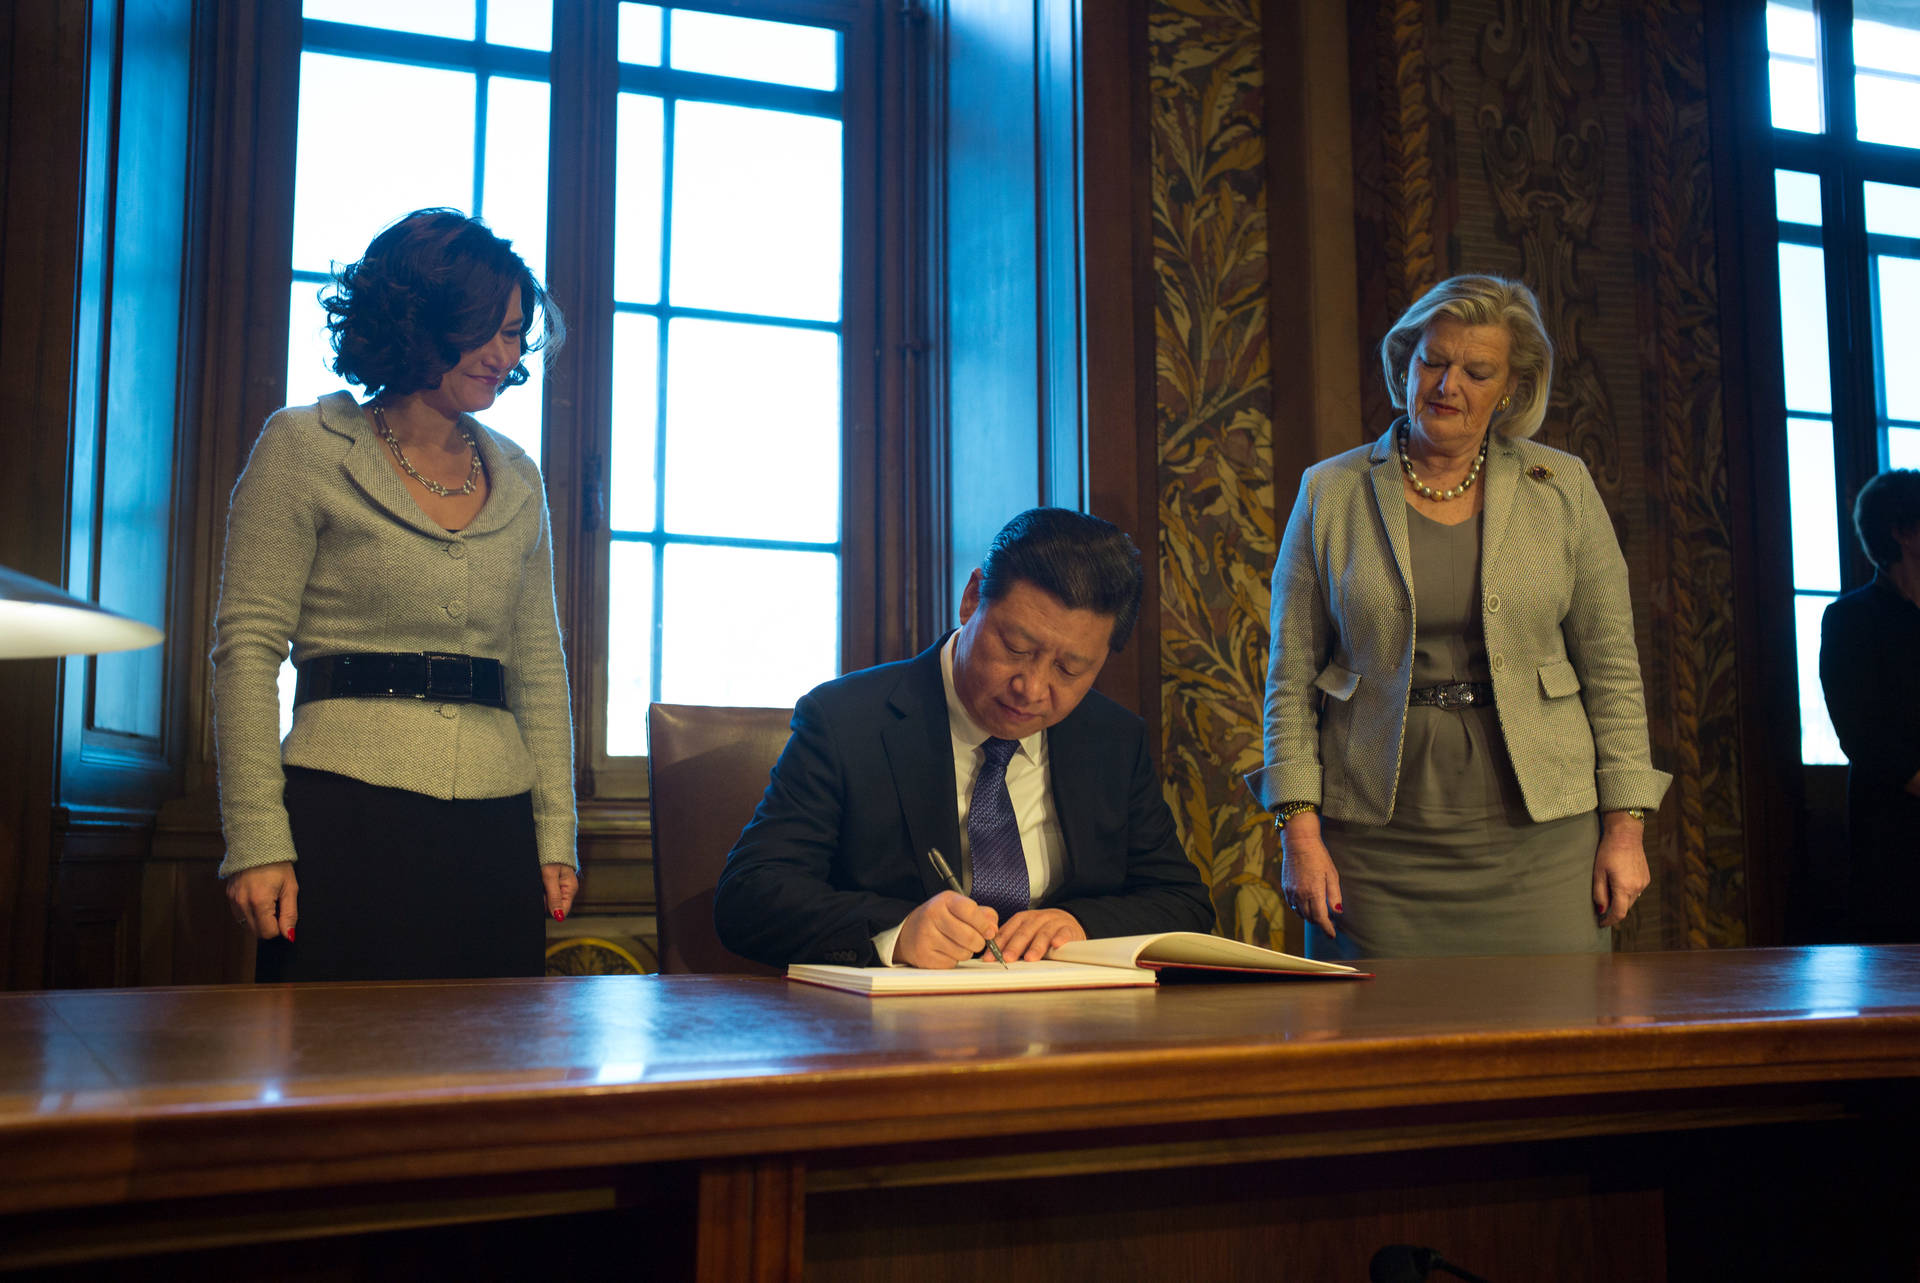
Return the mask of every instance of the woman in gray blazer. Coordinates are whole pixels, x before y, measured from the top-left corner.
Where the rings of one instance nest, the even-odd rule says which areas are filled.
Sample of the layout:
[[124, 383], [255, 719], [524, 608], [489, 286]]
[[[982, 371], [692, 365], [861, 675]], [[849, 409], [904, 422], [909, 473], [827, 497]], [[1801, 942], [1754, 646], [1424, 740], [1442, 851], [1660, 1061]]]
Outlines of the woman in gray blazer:
[[1320, 957], [1600, 951], [1650, 880], [1642, 839], [1645, 812], [1658, 804], [1671, 777], [1652, 768], [1624, 561], [1600, 498], [1581, 459], [1528, 440], [1546, 416], [1553, 350], [1527, 287], [1488, 276], [1459, 276], [1436, 285], [1398, 320], [1381, 345], [1390, 399], [1407, 412], [1376, 441], [1319, 463], [1304, 474], [1274, 572], [1263, 768], [1247, 780], [1283, 832], [1282, 890], [1290, 907], [1307, 921], [1307, 952]]
[[[454, 210], [419, 210], [384, 230], [324, 297], [340, 376], [367, 389], [365, 404], [344, 392], [274, 414], [263, 430], [232, 496], [213, 659], [216, 750], [227, 853], [221, 869], [235, 917], [259, 938], [258, 979], [301, 980], [539, 975], [544, 966], [544, 913], [564, 918], [575, 892], [575, 816], [568, 688], [555, 607], [549, 525], [540, 474], [522, 450], [473, 419], [506, 388], [526, 382], [525, 352], [560, 341], [560, 315], [510, 244]], [[280, 742], [277, 675], [290, 650], [298, 673], [292, 731]]]

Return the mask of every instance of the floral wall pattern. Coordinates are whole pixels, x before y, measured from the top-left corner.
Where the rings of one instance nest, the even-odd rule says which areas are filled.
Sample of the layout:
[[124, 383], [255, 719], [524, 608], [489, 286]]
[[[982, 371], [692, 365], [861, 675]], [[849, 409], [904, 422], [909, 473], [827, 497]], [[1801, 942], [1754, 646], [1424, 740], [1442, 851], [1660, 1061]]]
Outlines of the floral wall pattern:
[[1279, 944], [1280, 905], [1266, 822], [1240, 780], [1261, 761], [1260, 711], [1267, 643], [1268, 576], [1277, 547], [1272, 445], [1265, 162], [1261, 90], [1261, 13], [1258, 0], [1156, 0], [1149, 19], [1158, 453], [1162, 763], [1175, 816], [1188, 850], [1205, 859], [1221, 929], [1242, 939]]
[[[1713, 216], [1701, 0], [1377, 0], [1349, 7], [1360, 350], [1368, 353], [1395, 316], [1432, 282], [1459, 271], [1491, 271], [1526, 279], [1538, 292], [1558, 349], [1553, 403], [1541, 439], [1585, 458], [1614, 517], [1628, 563], [1657, 764], [1677, 777], [1647, 839], [1656, 882], [1621, 935], [1624, 948], [1706, 947], [1747, 942], [1729, 501], [1720, 392]], [[1149, 13], [1159, 481], [1163, 757], [1170, 799], [1190, 850], [1205, 854], [1223, 931], [1278, 944], [1277, 852], [1239, 777], [1259, 764], [1269, 571], [1276, 543], [1274, 453], [1269, 346], [1265, 151], [1261, 126], [1262, 13], [1257, 0], [1154, 0]], [[1361, 397], [1369, 434], [1392, 417], [1369, 355]]]

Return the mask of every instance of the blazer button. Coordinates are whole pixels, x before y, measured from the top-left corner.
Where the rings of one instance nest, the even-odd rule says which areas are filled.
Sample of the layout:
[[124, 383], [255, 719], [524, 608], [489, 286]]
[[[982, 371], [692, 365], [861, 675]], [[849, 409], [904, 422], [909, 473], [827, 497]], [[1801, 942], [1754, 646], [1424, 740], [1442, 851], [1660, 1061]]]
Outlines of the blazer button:
[[460, 599], [454, 599], [445, 606], [447, 615], [456, 619], [461, 618], [465, 612], [465, 602]]
[[447, 547], [448, 554], [451, 559], [458, 560], [464, 559], [466, 555], [464, 544], [455, 542], [457, 543], [450, 543]]
[[442, 717], [448, 719], [454, 719], [458, 717], [459, 711], [456, 705], [445, 703], [438, 705], [437, 710]]
[[1504, 671], [1505, 665], [1504, 654], [1495, 654], [1490, 659], [1490, 667], [1492, 671], [1497, 672]]
[[1500, 596], [1496, 593], [1491, 593], [1486, 597], [1485, 610], [1489, 613], [1497, 613], [1500, 608]]

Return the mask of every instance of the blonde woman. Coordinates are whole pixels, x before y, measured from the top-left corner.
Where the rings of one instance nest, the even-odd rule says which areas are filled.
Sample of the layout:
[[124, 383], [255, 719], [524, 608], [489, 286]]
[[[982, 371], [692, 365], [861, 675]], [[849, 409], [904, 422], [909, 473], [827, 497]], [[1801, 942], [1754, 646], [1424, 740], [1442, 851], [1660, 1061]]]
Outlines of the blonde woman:
[[1553, 354], [1534, 296], [1524, 285], [1489, 276], [1459, 276], [1438, 284], [1402, 315], [1380, 345], [1386, 383], [1401, 417], [1376, 441], [1319, 463], [1304, 474], [1273, 575], [1270, 664], [1264, 715], [1265, 766], [1247, 781], [1283, 832], [1282, 888], [1290, 908], [1306, 920], [1308, 954], [1332, 960], [1401, 955], [1602, 951], [1649, 881], [1642, 826], [1671, 778], [1652, 767], [1624, 561], [1599, 495], [1581, 459], [1528, 440], [1545, 419]]

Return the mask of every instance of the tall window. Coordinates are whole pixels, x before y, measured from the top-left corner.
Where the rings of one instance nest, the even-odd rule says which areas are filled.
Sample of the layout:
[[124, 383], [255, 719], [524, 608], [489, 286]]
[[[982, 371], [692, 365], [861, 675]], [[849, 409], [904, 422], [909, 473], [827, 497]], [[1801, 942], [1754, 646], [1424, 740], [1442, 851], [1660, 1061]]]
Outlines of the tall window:
[[830, 29], [627, 3], [620, 4], [618, 145], [609, 575], [607, 753], [644, 754], [648, 702], [781, 706], [834, 672], [839, 646], [843, 128], [840, 37]]
[[[843, 266], [851, 160], [847, 155], [847, 27], [863, 7], [796, 0], [683, 6], [616, 0], [304, 0], [287, 397], [297, 404], [336, 389], [318, 296], [335, 268], [356, 258], [379, 229], [413, 208], [441, 204], [482, 216], [545, 279], [551, 175], [584, 168], [549, 164], [549, 150], [585, 144], [549, 135], [551, 84], [612, 75], [616, 96], [611, 254], [596, 266], [610, 287], [611, 314], [586, 317], [563, 292], [557, 299], [576, 334], [611, 330], [611, 367], [596, 370], [611, 422], [543, 422], [542, 361], [528, 361], [532, 382], [507, 392], [483, 418], [540, 460], [556, 450], [607, 461], [588, 474], [580, 506], [600, 516], [580, 532], [556, 531], [563, 557], [572, 537], [600, 542], [573, 552], [603, 576], [605, 611], [566, 621], [573, 662], [594, 673], [605, 704], [582, 721], [594, 727], [596, 759], [644, 756], [649, 701], [784, 705], [841, 668], [843, 463], [848, 325]], [[590, 50], [591, 66], [556, 66], [554, 18], [588, 6], [617, 8], [617, 50]], [[592, 362], [599, 345], [579, 342], [559, 359]]]
[[1887, 467], [1920, 467], [1920, 241], [1920, 9], [1898, 0], [1773, 0], [1767, 6], [1779, 261], [1795, 612], [1801, 698], [1802, 760], [1813, 765], [1845, 762], [1824, 704], [1817, 672], [1821, 615], [1828, 603], [1871, 573], [1856, 551], [1850, 523], [1852, 498], [1869, 477]]

